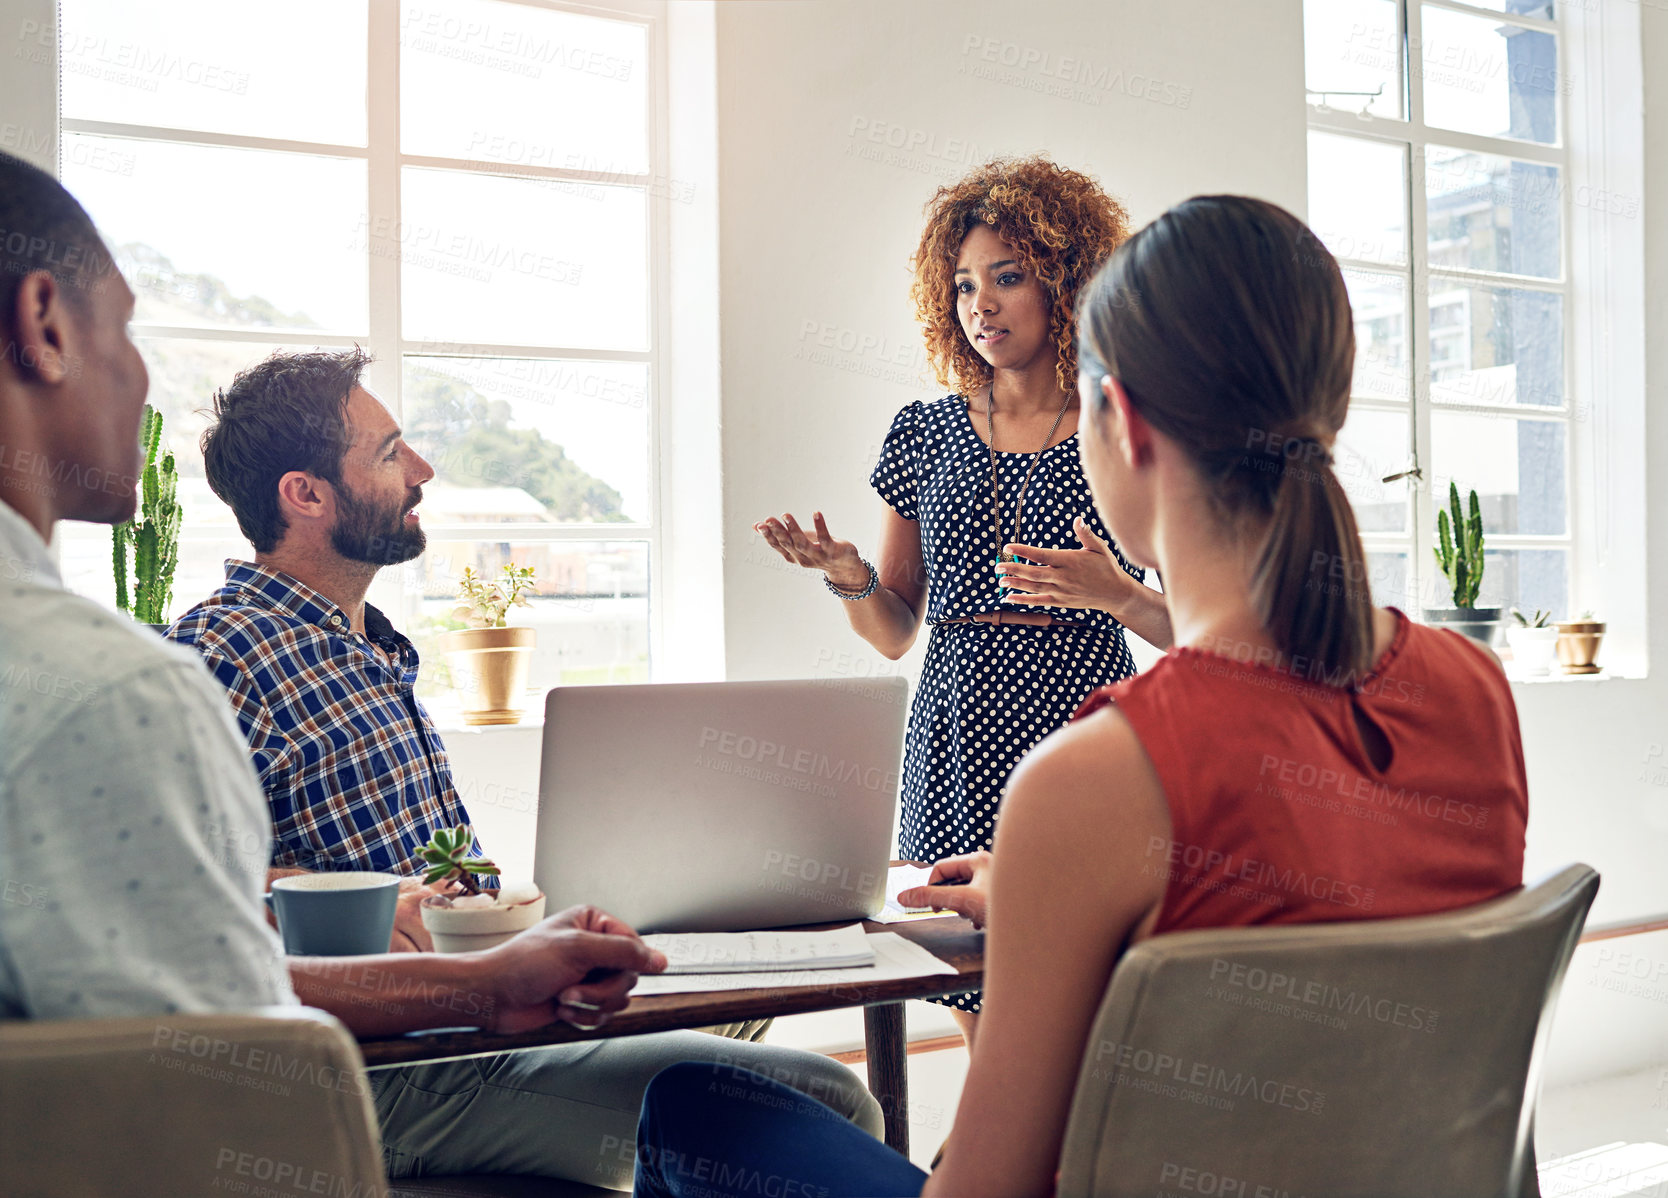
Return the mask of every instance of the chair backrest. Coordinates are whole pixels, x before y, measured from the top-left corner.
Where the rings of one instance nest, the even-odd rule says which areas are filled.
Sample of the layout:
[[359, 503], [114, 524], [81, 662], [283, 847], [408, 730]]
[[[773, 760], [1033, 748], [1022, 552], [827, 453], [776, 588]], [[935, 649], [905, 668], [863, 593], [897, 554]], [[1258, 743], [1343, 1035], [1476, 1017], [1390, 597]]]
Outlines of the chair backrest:
[[384, 1198], [386, 1192], [377, 1125], [356, 1042], [335, 1019], [321, 1011], [286, 1006], [245, 1013], [73, 1021], [0, 1021], [0, 1137], [5, 1140], [6, 1193], [51, 1198], [104, 1194], [166, 1198], [187, 1194], [328, 1195], [332, 1198]]
[[1114, 971], [1086, 1048], [1062, 1153], [1059, 1198], [1175, 1195], [1360, 1198], [1418, 1194], [1424, 1198], [1519, 1198], [1537, 1194], [1532, 1137], [1533, 1104], [1553, 1003], [1600, 879], [1592, 869], [1576, 864], [1527, 889], [1461, 911], [1415, 918], [1183, 932], [1156, 937], [1131, 948]]

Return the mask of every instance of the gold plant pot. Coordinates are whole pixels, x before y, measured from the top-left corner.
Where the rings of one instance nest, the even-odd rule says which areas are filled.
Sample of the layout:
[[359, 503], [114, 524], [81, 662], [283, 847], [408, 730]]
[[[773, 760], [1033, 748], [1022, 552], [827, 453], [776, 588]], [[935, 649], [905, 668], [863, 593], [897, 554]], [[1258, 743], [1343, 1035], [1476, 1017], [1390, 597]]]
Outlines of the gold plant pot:
[[1557, 633], [1556, 651], [1561, 670], [1567, 674], [1591, 674], [1600, 672], [1600, 667], [1594, 663], [1607, 625], [1601, 621], [1561, 621], [1556, 623]]
[[452, 631], [440, 638], [452, 675], [454, 688], [460, 694], [464, 722], [469, 725], [511, 724], [520, 722], [536, 633], [532, 628], [508, 627]]

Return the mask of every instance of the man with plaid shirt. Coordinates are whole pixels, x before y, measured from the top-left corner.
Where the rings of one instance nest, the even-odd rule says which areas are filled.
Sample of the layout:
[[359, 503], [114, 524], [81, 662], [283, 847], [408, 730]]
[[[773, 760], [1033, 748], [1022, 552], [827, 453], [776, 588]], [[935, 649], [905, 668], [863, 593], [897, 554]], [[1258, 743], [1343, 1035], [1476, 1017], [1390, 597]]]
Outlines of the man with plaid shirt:
[[[368, 357], [355, 351], [276, 354], [242, 372], [215, 399], [214, 422], [203, 438], [206, 475], [256, 550], [254, 562], [228, 561], [226, 585], [177, 621], [167, 635], [197, 650], [228, 693], [268, 800], [275, 839], [271, 873], [376, 869], [404, 877], [392, 950], [425, 951], [432, 947], [422, 927], [419, 849], [437, 828], [468, 823], [443, 746], [414, 689], [420, 663], [412, 645], [365, 597], [378, 569], [420, 556], [426, 541], [415, 510], [434, 471], [404, 440], [390, 413], [359, 381]], [[629, 1187], [637, 1110], [646, 1084], [661, 1068], [681, 1060], [708, 1061], [781, 1076], [873, 1131], [879, 1127], [878, 1107], [847, 1069], [824, 1057], [694, 1032], [671, 1032], [371, 1073], [369, 1079], [381, 1120], [390, 1176], [479, 1169], [529, 1173]], [[766, 1023], [761, 1021], [724, 1028], [725, 1034], [751, 1040]], [[549, 1134], [528, 1136], [530, 1116], [549, 1122]], [[228, 828], [226, 838], [241, 841], [249, 830]], [[626, 1145], [625, 1153], [599, 1152], [607, 1144]]]

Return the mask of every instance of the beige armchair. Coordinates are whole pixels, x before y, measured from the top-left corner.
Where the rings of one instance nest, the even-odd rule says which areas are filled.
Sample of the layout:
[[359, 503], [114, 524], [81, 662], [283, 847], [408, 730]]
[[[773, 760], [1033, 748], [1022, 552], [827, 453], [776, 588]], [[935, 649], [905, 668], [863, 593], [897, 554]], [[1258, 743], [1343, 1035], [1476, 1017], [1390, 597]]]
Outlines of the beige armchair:
[[510, 1176], [425, 1178], [386, 1183], [376, 1119], [356, 1042], [334, 1018], [318, 1010], [285, 1006], [246, 1013], [107, 1020], [0, 1022], [0, 1135], [6, 1171], [3, 1192], [30, 1198], [179, 1198], [183, 1195], [249, 1195], [261, 1198], [411, 1198], [448, 1194], [466, 1198], [592, 1198], [616, 1193], [590, 1186]]
[[1188, 932], [1157, 937], [1132, 948], [1115, 969], [1086, 1049], [1062, 1153], [1059, 1198], [1151, 1198], [1153, 1194], [1326, 1195], [1330, 1198], [1527, 1198], [1538, 1194], [1532, 1128], [1539, 1069], [1556, 995], [1600, 880], [1592, 869], [1577, 864], [1512, 895], [1457, 912], [1420, 918]]

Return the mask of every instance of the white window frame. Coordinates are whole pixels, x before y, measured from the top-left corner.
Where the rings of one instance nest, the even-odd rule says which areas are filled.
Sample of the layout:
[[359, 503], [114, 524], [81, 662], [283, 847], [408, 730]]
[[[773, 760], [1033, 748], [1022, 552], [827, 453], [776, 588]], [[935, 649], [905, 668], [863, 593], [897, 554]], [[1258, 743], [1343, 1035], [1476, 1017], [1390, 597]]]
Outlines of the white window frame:
[[[1569, 43], [1564, 22], [1501, 12], [1451, 0], [1396, 0], [1402, 33], [1396, 51], [1407, 119], [1354, 113], [1308, 104], [1309, 129], [1398, 147], [1402, 153], [1409, 260], [1402, 269], [1365, 259], [1339, 257], [1343, 269], [1404, 278], [1408, 289], [1407, 352], [1413, 402], [1351, 396], [1351, 409], [1408, 416], [1412, 457], [1406, 469], [1420, 471], [1409, 480], [1409, 529], [1404, 532], [1364, 532], [1361, 537], [1368, 553], [1408, 553], [1407, 600], [1414, 606], [1447, 607], [1453, 602], [1434, 560], [1437, 512], [1447, 504], [1449, 476], [1438, 476], [1433, 469], [1429, 298], [1432, 279], [1557, 294], [1563, 298], [1563, 400], [1557, 405], [1441, 403], [1441, 412], [1513, 422], [1527, 418], [1564, 424], [1565, 532], [1557, 535], [1488, 532], [1485, 548], [1497, 551], [1555, 549], [1566, 551], [1571, 607], [1583, 592], [1575, 534], [1583, 515], [1573, 465], [1579, 431], [1573, 418], [1584, 403], [1572, 371], [1576, 317], [1572, 281], [1570, 106], [1561, 82], [1569, 76]], [[1558, 38], [1559, 87], [1556, 141], [1550, 145], [1510, 138], [1479, 136], [1426, 125], [1421, 75], [1410, 70], [1410, 50], [1423, 46], [1422, 11], [1425, 5], [1549, 34]], [[1428, 230], [1423, 172], [1430, 144], [1556, 167], [1561, 181], [1559, 273], [1554, 279], [1456, 267], [1431, 267], [1428, 258]]]
[[[646, 365], [650, 513], [648, 521], [604, 524], [424, 524], [430, 541], [547, 543], [646, 540], [649, 558], [649, 646], [651, 676], [658, 676], [665, 643], [665, 594], [662, 545], [666, 460], [662, 452], [662, 393], [668, 377], [668, 193], [666, 0], [599, 0], [586, 4], [549, 0], [502, 0], [498, 2], [639, 24], [646, 30], [648, 171], [641, 173], [596, 171], [406, 154], [400, 146], [400, 0], [367, 0], [367, 141], [364, 147], [72, 118], [59, 114], [60, 133], [295, 153], [367, 163], [366, 212], [389, 219], [368, 221], [368, 326], [364, 336], [238, 328], [200, 328], [135, 322], [130, 329], [135, 338], [255, 343], [272, 347], [364, 348], [374, 356], [365, 379], [398, 420], [403, 420], [403, 361], [406, 356], [631, 362]], [[495, 176], [643, 187], [647, 193], [648, 343], [644, 350], [427, 341], [407, 338], [402, 334], [401, 259], [398, 235], [401, 172], [408, 165]], [[403, 609], [404, 573], [382, 571], [371, 589], [371, 601], [392, 612]], [[207, 534], [191, 527], [189, 512], [181, 536], [182, 545]]]

